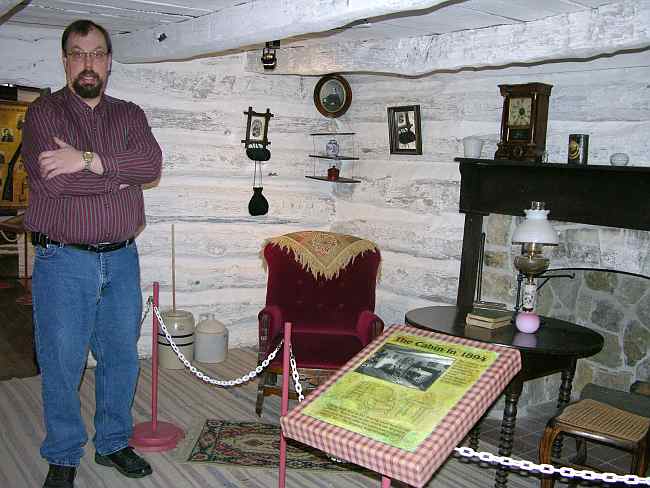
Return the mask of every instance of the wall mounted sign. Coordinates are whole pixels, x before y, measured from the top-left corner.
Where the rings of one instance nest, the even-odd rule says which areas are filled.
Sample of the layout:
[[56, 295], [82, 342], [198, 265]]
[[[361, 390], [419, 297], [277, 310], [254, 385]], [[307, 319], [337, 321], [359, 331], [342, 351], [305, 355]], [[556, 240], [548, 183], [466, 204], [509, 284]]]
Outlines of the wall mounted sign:
[[314, 102], [317, 109], [321, 114], [327, 117], [334, 118], [338, 117], [344, 114], [350, 106], [352, 99], [352, 92], [349, 84], [341, 75], [327, 75], [320, 79], [316, 85], [314, 91]]
[[420, 114], [420, 105], [411, 105], [409, 106], [391, 107], [387, 108], [388, 116], [390, 151], [391, 154], [401, 154], [422, 155], [422, 144]]
[[0, 101], [0, 204], [13, 204], [26, 206], [28, 198], [27, 176], [21, 156], [22, 136], [22, 129], [27, 109], [29, 104], [25, 102], [13, 101]]

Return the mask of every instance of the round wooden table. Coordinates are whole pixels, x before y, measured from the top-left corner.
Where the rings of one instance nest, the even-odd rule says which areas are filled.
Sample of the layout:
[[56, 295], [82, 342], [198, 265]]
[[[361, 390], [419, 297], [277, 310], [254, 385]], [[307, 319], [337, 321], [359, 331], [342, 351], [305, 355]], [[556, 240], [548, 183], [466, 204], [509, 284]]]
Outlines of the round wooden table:
[[[526, 334], [519, 332], [513, 324], [492, 330], [465, 324], [465, 316], [471, 309], [461, 309], [454, 306], [434, 306], [415, 309], [406, 313], [405, 320], [408, 325], [445, 334], [518, 349], [521, 355], [522, 369], [507, 386], [505, 392], [505, 405], [500, 436], [499, 456], [511, 456], [517, 411], [517, 403], [525, 381], [550, 375], [560, 371], [562, 379], [557, 402], [558, 410], [563, 408], [570, 400], [571, 391], [577, 359], [591, 356], [597, 353], [603, 348], [604, 338], [596, 331], [565, 321], [548, 317], [542, 317], [542, 325], [535, 334]], [[507, 484], [507, 470], [497, 469], [495, 486], [502, 488]], [[470, 446], [474, 449], [478, 449], [479, 426], [473, 428]], [[559, 457], [561, 449], [561, 442], [554, 446], [553, 457]]]

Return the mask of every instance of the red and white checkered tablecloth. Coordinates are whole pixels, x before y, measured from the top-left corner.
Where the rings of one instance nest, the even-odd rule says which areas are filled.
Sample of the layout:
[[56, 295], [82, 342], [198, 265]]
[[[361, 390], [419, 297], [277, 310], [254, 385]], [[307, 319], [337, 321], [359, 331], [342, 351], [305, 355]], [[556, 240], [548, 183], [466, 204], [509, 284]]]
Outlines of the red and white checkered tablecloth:
[[[457, 445], [467, 434], [522, 367], [519, 352], [514, 349], [417, 329], [406, 325], [393, 325], [377, 338], [295, 408], [281, 419], [281, 425], [285, 436], [321, 450], [334, 456], [367, 468], [386, 476], [419, 488], [424, 486]], [[414, 452], [403, 450], [311, 417], [303, 413], [304, 408], [348, 371], [356, 369], [364, 360], [380, 348], [388, 338], [396, 333], [407, 334], [497, 352], [498, 358], [463, 396]]]

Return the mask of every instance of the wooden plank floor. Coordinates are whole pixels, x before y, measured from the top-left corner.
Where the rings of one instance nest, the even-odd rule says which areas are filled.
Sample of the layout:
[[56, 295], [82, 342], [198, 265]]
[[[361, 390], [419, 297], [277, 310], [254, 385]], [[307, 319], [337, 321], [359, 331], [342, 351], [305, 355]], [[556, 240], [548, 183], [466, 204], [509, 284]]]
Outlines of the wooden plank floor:
[[13, 255], [2, 255], [0, 259], [0, 282], [9, 286], [0, 288], [0, 380], [33, 376], [37, 375], [38, 371], [34, 356], [34, 341], [32, 319], [32, 307], [16, 303], [16, 299], [23, 296], [25, 291], [20, 280], [4, 278], [8, 276], [17, 276], [17, 257]]

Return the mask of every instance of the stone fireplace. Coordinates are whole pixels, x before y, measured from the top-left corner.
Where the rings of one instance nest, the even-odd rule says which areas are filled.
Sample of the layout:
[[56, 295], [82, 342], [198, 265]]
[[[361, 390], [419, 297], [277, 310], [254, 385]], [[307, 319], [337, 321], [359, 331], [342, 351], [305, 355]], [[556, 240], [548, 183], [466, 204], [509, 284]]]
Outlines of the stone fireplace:
[[[570, 268], [546, 273], [563, 276], [551, 279], [540, 288], [538, 309], [541, 314], [560, 318], [598, 331], [605, 339], [604, 349], [598, 355], [578, 361], [573, 392], [576, 396], [588, 381], [626, 391], [635, 380], [647, 380], [650, 374], [650, 232], [650, 201], [646, 198], [650, 191], [650, 168], [597, 166], [569, 166], [562, 164], [539, 164], [459, 158], [461, 175], [461, 212], [465, 213], [465, 227], [458, 298], [458, 304], [470, 304], [475, 295], [481, 232], [486, 234], [482, 282], [482, 299], [514, 305], [517, 273], [511, 261], [520, 248], [511, 244], [511, 237], [518, 220], [532, 200], [545, 201], [554, 225], [560, 234], [560, 246], [544, 250], [551, 259], [551, 269]], [[520, 408], [556, 399], [559, 374], [526, 383], [520, 403]]]

